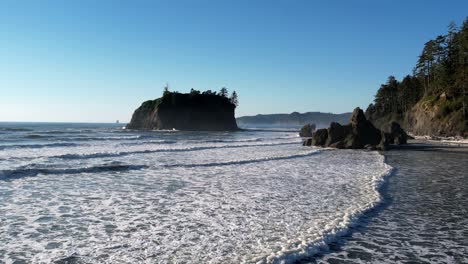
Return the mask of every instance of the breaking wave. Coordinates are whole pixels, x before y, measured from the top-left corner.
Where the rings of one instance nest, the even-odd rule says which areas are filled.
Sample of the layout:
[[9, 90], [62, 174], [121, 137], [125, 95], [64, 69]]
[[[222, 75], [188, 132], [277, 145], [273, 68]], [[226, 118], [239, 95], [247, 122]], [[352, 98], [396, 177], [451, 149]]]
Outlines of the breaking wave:
[[[0, 228], [0, 262], [11, 263], [18, 261], [37, 263], [63, 262], [108, 263], [137, 263], [143, 261], [154, 263], [293, 263], [325, 251], [330, 243], [349, 233], [352, 226], [359, 222], [364, 214], [372, 210], [382, 202], [381, 187], [393, 170], [377, 152], [337, 150], [329, 151], [302, 147], [296, 132], [247, 131], [233, 134], [219, 133], [194, 133], [110, 132], [108, 128], [101, 127], [84, 132], [80, 127], [73, 127], [80, 135], [51, 126], [29, 133], [19, 133], [15, 130], [0, 130], [6, 134], [0, 153], [0, 212], [2, 216]], [[14, 252], [25, 252], [20, 257]], [[33, 137], [26, 140], [26, 134]]]
[[47, 144], [28, 144], [8, 145], [4, 145], [0, 146], [0, 150], [9, 149], [34, 149], [41, 148], [60, 147], [72, 147], [79, 146], [79, 144], [73, 143], [51, 143]]
[[238, 148], [251, 147], [272, 146], [276, 146], [297, 144], [297, 142], [286, 142], [284, 143], [273, 143], [257, 144], [233, 145], [211, 146], [204, 146], [184, 147], [180, 148], [180, 147], [169, 148], [151, 149], [130, 151], [112, 152], [108, 152], [85, 154], [67, 154], [52, 156], [49, 158], [68, 159], [88, 159], [110, 157], [118, 157], [139, 154], [157, 153], [164, 152], [185, 152], [205, 150], [214, 149], [227, 149]]
[[202, 163], [184, 164], [186, 163], [178, 164], [170, 164], [163, 166], [168, 168], [173, 167], [188, 167], [186, 168], [195, 167], [204, 167], [219, 166], [240, 165], [260, 162], [280, 160], [285, 160], [305, 157], [310, 155], [319, 153], [321, 151], [317, 150], [312, 150], [314, 151], [310, 151], [303, 153], [291, 155], [279, 156], [274, 156], [251, 159], [236, 160], [223, 162]]
[[54, 169], [46, 168], [20, 168], [9, 170], [0, 170], [0, 179], [2, 180], [15, 179], [19, 178], [36, 176], [40, 174], [47, 175], [73, 174], [90, 173], [115, 172], [127, 171], [134, 170], [139, 170], [147, 167], [143, 165], [134, 165], [112, 164], [104, 164], [95, 166], [79, 168]]

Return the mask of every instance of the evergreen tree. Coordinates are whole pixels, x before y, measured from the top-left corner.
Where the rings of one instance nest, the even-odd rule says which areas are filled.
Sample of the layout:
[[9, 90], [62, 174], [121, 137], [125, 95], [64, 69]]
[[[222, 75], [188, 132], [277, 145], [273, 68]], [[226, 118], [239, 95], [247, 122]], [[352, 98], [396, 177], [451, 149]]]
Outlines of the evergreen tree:
[[229, 101], [237, 107], [239, 102], [238, 101], [238, 96], [236, 92], [237, 91], [233, 91], [229, 99], [231, 100]]
[[222, 87], [219, 93], [220, 96], [226, 97], [228, 96], [228, 92], [227, 88], [223, 87], [223, 89]]
[[169, 95], [170, 93], [169, 88], [169, 84], [165, 83], [167, 84], [164, 86], [163, 96]]
[[195, 88], [191, 88], [190, 93], [192, 96], [195, 95], [199, 95], [200, 93], [200, 91], [198, 90], [193, 89]]
[[464, 123], [464, 133], [468, 133], [468, 103], [467, 99], [468, 81], [468, 17], [459, 29], [453, 22], [449, 25], [447, 34], [438, 36], [434, 39], [426, 42], [419, 56], [412, 75], [405, 76], [400, 83], [391, 75], [385, 84], [381, 85], [375, 96], [374, 103], [367, 108], [366, 113], [371, 120], [391, 120], [395, 118], [404, 120], [405, 114], [420, 102], [428, 106], [433, 107], [434, 111], [439, 111], [436, 117], [442, 120], [450, 114], [454, 114], [450, 118], [457, 125], [459, 121]]

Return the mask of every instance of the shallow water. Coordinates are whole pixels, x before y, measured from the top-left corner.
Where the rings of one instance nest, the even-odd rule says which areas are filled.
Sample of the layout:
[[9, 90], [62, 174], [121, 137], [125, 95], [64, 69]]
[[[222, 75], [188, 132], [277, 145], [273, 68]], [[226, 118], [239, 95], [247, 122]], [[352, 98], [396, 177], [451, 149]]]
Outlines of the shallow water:
[[52, 262], [107, 263], [263, 263], [293, 262], [321, 251], [330, 242], [347, 232], [349, 226], [358, 222], [362, 213], [374, 208], [381, 200], [378, 188], [390, 168], [378, 152], [317, 150], [301, 146], [297, 133], [284, 131], [270, 132], [259, 131], [241, 132], [198, 133], [171, 131], [147, 132], [125, 131], [115, 126], [85, 125], [41, 125], [33, 126], [13, 124], [2, 130], [0, 156], [0, 262], [13, 263], [48, 263]]
[[387, 152], [387, 162], [395, 168], [394, 176], [390, 177], [384, 192], [385, 203], [374, 212], [367, 215], [367, 219], [353, 229], [352, 235], [333, 244], [329, 252], [323, 256], [302, 263], [458, 263], [468, 263], [468, 153], [433, 151], [399, 150]]

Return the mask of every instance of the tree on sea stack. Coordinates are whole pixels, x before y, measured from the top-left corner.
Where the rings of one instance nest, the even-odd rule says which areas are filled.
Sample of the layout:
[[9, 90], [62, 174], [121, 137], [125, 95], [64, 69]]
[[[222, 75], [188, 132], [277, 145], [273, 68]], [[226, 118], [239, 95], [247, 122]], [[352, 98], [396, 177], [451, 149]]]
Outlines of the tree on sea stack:
[[200, 95], [201, 94], [199, 90], [195, 90], [194, 88], [191, 88], [190, 93], [192, 95]]
[[170, 94], [169, 88], [169, 84], [167, 82], [166, 85], [164, 87], [163, 96], [165, 96], [169, 94]]
[[236, 91], [233, 91], [233, 92], [230, 97], [230, 99], [229, 97], [231, 103], [235, 105], [237, 108], [238, 104], [238, 97]]
[[143, 102], [141, 106], [134, 111], [131, 121], [127, 126], [128, 129], [155, 130], [162, 130], [171, 129], [193, 131], [236, 131], [238, 128], [235, 117], [235, 106], [227, 96], [223, 97], [219, 93], [209, 90], [202, 93], [192, 88], [189, 93], [181, 93], [174, 91], [170, 91], [166, 85], [163, 97]]
[[228, 92], [227, 88], [223, 87], [223, 89], [222, 87], [219, 93], [219, 95], [223, 97], [227, 97], [228, 96]]

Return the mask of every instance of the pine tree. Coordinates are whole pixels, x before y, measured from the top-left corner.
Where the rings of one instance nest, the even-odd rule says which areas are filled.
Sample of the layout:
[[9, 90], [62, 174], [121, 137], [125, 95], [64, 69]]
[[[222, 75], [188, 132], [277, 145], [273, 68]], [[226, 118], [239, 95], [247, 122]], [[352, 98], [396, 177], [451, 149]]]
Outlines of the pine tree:
[[227, 97], [228, 96], [228, 92], [227, 88], [223, 87], [223, 89], [222, 87], [219, 93], [219, 95], [223, 97]]
[[170, 94], [169, 88], [169, 84], [167, 82], [166, 85], [164, 87], [163, 96], [165, 96]]
[[229, 101], [237, 107], [238, 105], [238, 96], [236, 92], [237, 91], [233, 91], [229, 99], [231, 100]]

